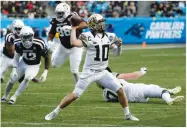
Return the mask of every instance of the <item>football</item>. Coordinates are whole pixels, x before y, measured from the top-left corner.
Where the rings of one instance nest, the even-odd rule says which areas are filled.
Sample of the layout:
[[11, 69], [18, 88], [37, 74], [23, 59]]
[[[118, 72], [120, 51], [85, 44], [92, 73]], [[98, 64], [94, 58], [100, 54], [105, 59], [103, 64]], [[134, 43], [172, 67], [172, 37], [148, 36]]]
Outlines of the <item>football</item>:
[[71, 22], [72, 26], [78, 26], [82, 21], [81, 17], [77, 15], [75, 15], [71, 17]]

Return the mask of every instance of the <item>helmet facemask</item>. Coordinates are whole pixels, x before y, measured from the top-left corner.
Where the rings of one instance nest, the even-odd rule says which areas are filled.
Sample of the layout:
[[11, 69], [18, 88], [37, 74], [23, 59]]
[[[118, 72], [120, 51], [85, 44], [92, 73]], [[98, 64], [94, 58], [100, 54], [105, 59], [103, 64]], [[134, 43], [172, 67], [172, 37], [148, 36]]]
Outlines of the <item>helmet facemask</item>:
[[29, 48], [31, 47], [33, 43], [32, 43], [34, 35], [32, 34], [28, 34], [30, 35], [21, 35], [21, 37], [22, 43], [24, 47]]
[[63, 21], [66, 17], [64, 12], [56, 12], [56, 19], [59, 21]]
[[104, 32], [105, 30], [105, 23], [104, 19], [100, 20], [99, 20], [95, 28], [98, 32]]
[[100, 15], [99, 14], [95, 14], [91, 16], [88, 20], [88, 26], [89, 26], [91, 30], [99, 32], [104, 32], [105, 30], [105, 22], [104, 18]]

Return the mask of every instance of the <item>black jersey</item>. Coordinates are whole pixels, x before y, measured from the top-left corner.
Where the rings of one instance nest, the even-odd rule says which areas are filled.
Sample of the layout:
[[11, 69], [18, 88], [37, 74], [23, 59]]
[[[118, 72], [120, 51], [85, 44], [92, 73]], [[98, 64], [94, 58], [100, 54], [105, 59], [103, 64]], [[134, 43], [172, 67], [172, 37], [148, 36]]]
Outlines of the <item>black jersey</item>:
[[31, 47], [29, 48], [25, 48], [22, 43], [21, 39], [17, 39], [14, 41], [15, 45], [15, 49], [17, 53], [18, 53], [23, 57], [23, 61], [27, 64], [30, 65], [34, 65], [39, 64], [41, 60], [41, 56], [46, 57], [48, 56], [47, 48], [46, 47], [45, 42], [41, 39], [34, 38], [33, 41], [33, 43]]
[[13, 58], [14, 56], [15, 55], [11, 55], [9, 54], [7, 48], [6, 50], [6, 45], [9, 44], [14, 45], [14, 40], [20, 38], [18, 36], [12, 33], [7, 33], [5, 37], [5, 43], [3, 49], [3, 54], [9, 58]]
[[[61, 43], [65, 48], [69, 49], [73, 47], [70, 42], [71, 28], [70, 18], [71, 16], [76, 14], [77, 13], [73, 13], [71, 14], [62, 22], [57, 21], [56, 18], [53, 18], [50, 23], [51, 24], [51, 28], [49, 34], [55, 35], [58, 31], [59, 35], [59, 38]], [[80, 34], [81, 34], [82, 30], [77, 30], [77, 39]]]

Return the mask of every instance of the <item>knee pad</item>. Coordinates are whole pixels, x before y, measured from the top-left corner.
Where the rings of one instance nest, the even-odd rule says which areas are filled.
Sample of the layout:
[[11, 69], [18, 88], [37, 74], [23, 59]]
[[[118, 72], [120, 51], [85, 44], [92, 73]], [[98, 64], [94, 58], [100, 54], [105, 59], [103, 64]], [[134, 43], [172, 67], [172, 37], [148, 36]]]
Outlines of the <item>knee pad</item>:
[[18, 80], [14, 77], [10, 77], [9, 82], [13, 84], [15, 84], [17, 81]]
[[59, 68], [60, 66], [61, 65], [57, 65], [55, 62], [55, 60], [52, 60], [52, 68]]

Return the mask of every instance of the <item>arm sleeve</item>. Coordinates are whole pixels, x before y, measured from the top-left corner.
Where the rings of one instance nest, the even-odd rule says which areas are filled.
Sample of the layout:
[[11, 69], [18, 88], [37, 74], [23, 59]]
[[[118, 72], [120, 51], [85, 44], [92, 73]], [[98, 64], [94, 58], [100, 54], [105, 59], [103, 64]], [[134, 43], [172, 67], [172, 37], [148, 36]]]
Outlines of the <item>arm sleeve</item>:
[[5, 39], [6, 43], [12, 44], [13, 46], [14, 42], [14, 38], [13, 35], [8, 34], [6, 37], [6, 41]]

